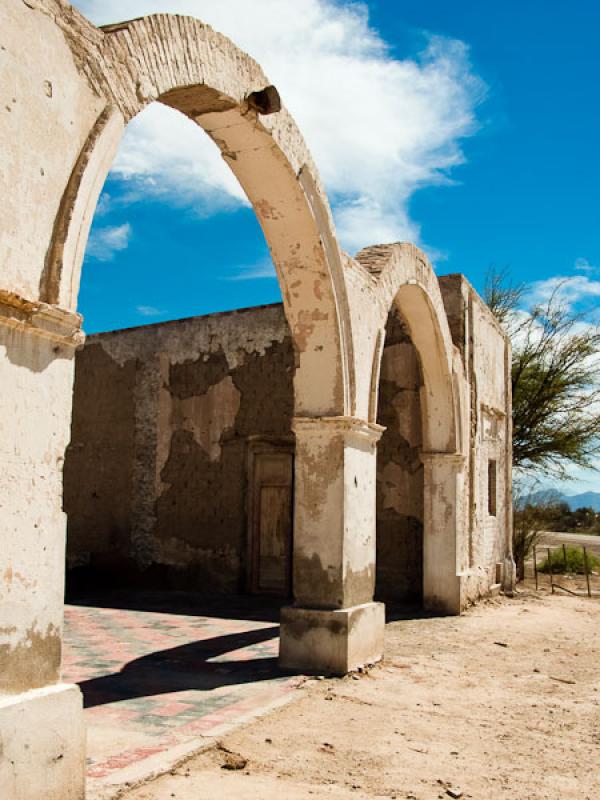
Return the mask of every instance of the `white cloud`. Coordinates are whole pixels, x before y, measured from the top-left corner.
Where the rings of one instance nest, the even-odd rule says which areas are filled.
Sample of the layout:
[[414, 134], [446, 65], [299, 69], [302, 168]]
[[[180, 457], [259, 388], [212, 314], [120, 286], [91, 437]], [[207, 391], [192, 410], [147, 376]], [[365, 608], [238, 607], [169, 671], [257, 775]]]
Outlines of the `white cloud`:
[[86, 252], [86, 256], [99, 261], [111, 261], [114, 257], [115, 253], [121, 251], [125, 250], [128, 246], [131, 236], [131, 227], [128, 222], [119, 226], [110, 226], [93, 229], [89, 238]]
[[[159, 11], [194, 15], [226, 34], [258, 60], [277, 87], [304, 134], [332, 200], [343, 243], [352, 249], [382, 241], [418, 238], [419, 228], [408, 217], [408, 201], [418, 187], [448, 182], [448, 170], [464, 161], [459, 141], [476, 130], [474, 110], [484, 88], [472, 71], [464, 43], [440, 37], [431, 37], [419, 58], [400, 60], [393, 55], [378, 32], [369, 26], [366, 3], [335, 0], [219, 0], [81, 0], [75, 4], [98, 25]], [[129, 180], [132, 191], [161, 192], [180, 203], [192, 204], [204, 214], [245, 200], [238, 183], [218, 157], [214, 145], [183, 117], [160, 105], [148, 109], [130, 124], [115, 166], [115, 174]]]
[[581, 305], [596, 304], [595, 298], [600, 298], [600, 280], [593, 280], [586, 275], [564, 276], [560, 275], [532, 283], [526, 300], [535, 304], [545, 304], [554, 294], [568, 310]]
[[165, 312], [164, 311], [153, 306], [147, 305], [136, 305], [136, 311], [141, 315], [147, 317], [153, 317], [158, 316]]
[[247, 199], [236, 178], [220, 157], [219, 150], [209, 137], [203, 134], [196, 124], [174, 109], [158, 104], [152, 104], [133, 120], [128, 127], [113, 166], [112, 175], [124, 180], [125, 200], [130, 202], [150, 194], [181, 206], [191, 206], [204, 215], [214, 210], [247, 204]]
[[277, 279], [277, 277], [272, 261], [262, 261], [255, 265], [247, 267], [240, 267], [238, 271], [226, 277], [225, 280], [232, 281], [240, 281], [264, 279]]
[[112, 206], [112, 199], [110, 195], [107, 191], [103, 191], [98, 201], [96, 208], [96, 217], [106, 216], [111, 210]]
[[338, 234], [345, 247], [353, 252], [369, 244], [384, 243], [396, 241], [408, 241], [417, 242], [420, 237], [420, 227], [409, 219], [406, 209], [401, 205], [391, 211], [386, 202], [382, 202], [369, 195], [362, 195], [345, 201], [341, 200], [335, 207], [335, 218]]
[[575, 262], [575, 270], [586, 273], [594, 273], [598, 271], [598, 268], [593, 265], [585, 258], [577, 258]]

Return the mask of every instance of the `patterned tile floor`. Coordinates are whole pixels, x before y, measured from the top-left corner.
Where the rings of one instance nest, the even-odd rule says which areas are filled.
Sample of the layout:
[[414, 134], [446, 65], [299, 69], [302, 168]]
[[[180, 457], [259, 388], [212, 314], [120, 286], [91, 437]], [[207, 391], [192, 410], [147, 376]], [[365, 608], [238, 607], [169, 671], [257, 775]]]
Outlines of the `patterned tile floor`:
[[277, 669], [278, 637], [278, 608], [254, 598], [237, 598], [230, 601], [199, 605], [189, 601], [175, 609], [177, 613], [153, 610], [161, 601], [152, 595], [151, 602], [121, 602], [126, 608], [91, 605], [67, 605], [65, 611], [65, 631], [64, 680], [79, 683], [83, 693], [88, 732], [88, 778], [114, 777], [118, 771], [213, 731], [224, 724], [243, 720], [272, 705], [299, 684], [300, 679], [282, 673]]

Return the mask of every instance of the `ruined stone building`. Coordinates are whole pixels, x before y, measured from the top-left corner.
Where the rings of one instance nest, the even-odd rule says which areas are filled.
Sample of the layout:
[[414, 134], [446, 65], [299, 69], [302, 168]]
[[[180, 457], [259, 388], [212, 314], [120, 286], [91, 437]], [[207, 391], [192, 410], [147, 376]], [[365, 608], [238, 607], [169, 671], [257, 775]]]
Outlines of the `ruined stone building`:
[[[176, 321], [91, 336], [76, 357], [72, 432], [64, 470], [65, 510], [67, 514], [67, 584], [89, 588], [134, 586], [228, 593], [271, 593], [286, 597], [292, 594], [293, 508], [294, 482], [293, 383], [295, 368], [293, 342], [281, 304]], [[423, 603], [424, 524], [424, 481], [421, 394], [423, 383], [418, 354], [399, 314], [389, 316], [382, 355], [377, 420], [383, 431], [377, 447], [375, 592], [378, 600], [415, 605]], [[498, 408], [504, 399], [504, 339], [488, 310], [461, 275], [442, 277], [440, 286], [456, 347], [468, 356], [468, 376], [481, 421], [472, 443], [474, 460], [482, 467], [472, 473], [466, 562], [481, 569], [487, 583], [498, 581], [505, 552], [506, 432]], [[436, 553], [432, 551], [427, 569], [435, 571]]]
[[[220, 591], [272, 591], [290, 595], [281, 615], [281, 664], [295, 670], [341, 673], [383, 655], [384, 606], [374, 596], [421, 603], [432, 611], [454, 615], [499, 584], [512, 588], [513, 572], [509, 530], [511, 424], [510, 346], [479, 299], [460, 275], [438, 279], [423, 253], [411, 244], [373, 245], [352, 258], [340, 249], [323, 185], [299, 129], [259, 65], [227, 39], [196, 19], [162, 14], [97, 29], [63, 0], [4, 0], [0, 5], [0, 195], [0, 524], [0, 798], [78, 800], [84, 797], [85, 736], [80, 689], [60, 681], [67, 521], [69, 515], [68, 562], [73, 574], [128, 576], [166, 587], [206, 585]], [[155, 100], [182, 112], [215, 142], [249, 198], [268, 242], [284, 304], [92, 337], [78, 358], [73, 430], [71, 424], [76, 352], [84, 342], [77, 302], [81, 266], [96, 203], [127, 123]]]

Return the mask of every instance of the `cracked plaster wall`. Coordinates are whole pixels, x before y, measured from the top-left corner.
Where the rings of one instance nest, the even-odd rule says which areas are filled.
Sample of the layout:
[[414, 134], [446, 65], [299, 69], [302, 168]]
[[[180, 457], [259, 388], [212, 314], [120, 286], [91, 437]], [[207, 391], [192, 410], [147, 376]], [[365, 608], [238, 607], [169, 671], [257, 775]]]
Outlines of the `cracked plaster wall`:
[[[271, 306], [92, 336], [77, 359], [72, 439], [65, 467], [65, 507], [69, 516], [68, 563], [74, 576], [109, 572], [123, 580], [177, 588], [210, 587], [229, 591], [244, 589], [246, 566], [247, 443], [250, 437], [290, 437], [293, 408], [294, 353], [282, 306]], [[463, 498], [469, 514], [468, 540], [458, 543], [458, 561], [471, 576], [468, 591], [475, 597], [495, 580], [495, 565], [505, 557], [506, 430], [505, 341], [483, 303], [460, 275], [440, 280], [455, 346], [464, 356], [472, 400], [468, 475]], [[377, 596], [389, 600], [419, 602], [422, 595], [424, 492], [420, 391], [422, 384], [418, 355], [397, 312], [388, 321], [381, 368], [378, 422], [386, 428], [378, 447], [377, 478]], [[488, 514], [488, 459], [497, 461], [497, 516]], [[96, 386], [111, 387], [100, 394]]]
[[[60, 671], [64, 561], [64, 541], [58, 534], [65, 531], [65, 519], [61, 509], [60, 471], [69, 434], [67, 393], [64, 388], [72, 386], [73, 352], [41, 337], [31, 337], [21, 330], [0, 325], [0, 417], [2, 421], [0, 441], [0, 503], [2, 564], [0, 568], [0, 693], [12, 693], [38, 687], [58, 680]], [[41, 377], [45, 383], [44, 395], [35, 390]]]
[[67, 454], [65, 473], [65, 508], [68, 514], [68, 561], [74, 581], [110, 575], [113, 580], [167, 588], [243, 590], [245, 577], [246, 531], [247, 448], [250, 437], [289, 438], [293, 408], [294, 352], [281, 305], [252, 310], [227, 313], [91, 337], [77, 359], [72, 438]]
[[[473, 372], [472, 383], [477, 386], [478, 402], [478, 413], [474, 444], [474, 458], [478, 468], [474, 474], [473, 502], [474, 506], [474, 530], [477, 534], [474, 538], [472, 553], [473, 564], [492, 575], [496, 563], [503, 561], [506, 554], [506, 541], [504, 533], [509, 527], [510, 504], [506, 501], [510, 496], [510, 449], [507, 443], [509, 436], [507, 426], [510, 416], [507, 391], [510, 385], [510, 353], [496, 323], [479, 297], [473, 293], [471, 300], [471, 314], [473, 359]], [[491, 460], [496, 464], [496, 513], [490, 515], [488, 501], [488, 465]]]
[[50, 16], [19, 0], [7, 0], [0, 6], [0, 141], [11, 145], [2, 147], [2, 252], [2, 285], [30, 299], [39, 297], [41, 269], [46, 258], [62, 193], [89, 132], [107, 101], [94, 92], [82, 75], [60, 28]]
[[[289, 437], [293, 410], [293, 349], [281, 305], [186, 320], [90, 337], [77, 359], [72, 436], [65, 467], [65, 508], [68, 514], [68, 563], [73, 579], [84, 578], [86, 587], [95, 573], [103, 581], [108, 573], [122, 581], [191, 589], [201, 586], [234, 591], [244, 588], [246, 545], [247, 444], [250, 437]], [[416, 352], [398, 316], [391, 316], [381, 372], [380, 422], [388, 427], [379, 446], [377, 485], [377, 593], [388, 599], [419, 599], [422, 567], [423, 471], [418, 455], [421, 444], [419, 389], [421, 383]]]
[[[489, 309], [463, 276], [456, 274], [440, 277], [440, 283], [444, 304], [454, 344], [461, 354], [469, 391], [468, 437], [468, 473], [465, 483], [465, 500], [468, 510], [468, 540], [462, 542], [459, 558], [465, 572], [469, 573], [466, 585], [466, 600], [471, 601], [488, 591], [490, 584], [496, 583], [496, 565], [502, 562], [511, 552], [510, 535], [511, 496], [510, 371], [510, 344]], [[496, 461], [496, 515], [489, 514], [488, 463]]]

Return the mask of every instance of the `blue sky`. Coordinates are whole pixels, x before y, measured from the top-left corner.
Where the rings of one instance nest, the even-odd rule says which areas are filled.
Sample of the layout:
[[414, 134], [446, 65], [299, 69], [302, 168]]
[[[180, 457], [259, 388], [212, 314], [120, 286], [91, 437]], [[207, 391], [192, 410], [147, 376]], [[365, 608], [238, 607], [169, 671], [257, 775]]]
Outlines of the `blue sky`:
[[[260, 61], [301, 126], [328, 189], [343, 246], [351, 252], [366, 244], [410, 238], [428, 251], [439, 274], [462, 271], [480, 292], [490, 265], [509, 269], [516, 279], [534, 284], [534, 293], [543, 296], [548, 281], [569, 277], [574, 305], [597, 303], [600, 292], [600, 205], [598, 201], [600, 121], [600, 4], [595, 0], [505, 0], [501, 3], [470, 0], [375, 0], [353, 3], [325, 0], [254, 0], [250, 18], [244, 0], [81, 0], [76, 5], [98, 24], [161, 10], [194, 14], [228, 35]], [[172, 111], [152, 106], [131, 124], [101, 199], [84, 264], [79, 309], [84, 314], [86, 331], [93, 332], [279, 300], [279, 295], [260, 228], [206, 135]], [[595, 488], [597, 479], [573, 485], [572, 490]]]
[[578, 258], [600, 265], [600, 159], [597, 152], [600, 139], [600, 4], [595, 0], [527, 0], [498, 2], [403, 0], [401, 18], [389, 13], [392, 3], [378, 2], [372, 5], [372, 22], [386, 30], [386, 37], [402, 48], [410, 38], [406, 28], [434, 30], [469, 43], [473, 68], [488, 85], [486, 100], [477, 111], [482, 129], [463, 144], [467, 162], [451, 174], [459, 184], [447, 189], [427, 189], [414, 194], [410, 213], [421, 222], [423, 238], [448, 254], [448, 262], [439, 264], [440, 270], [462, 271], [480, 289], [484, 270], [491, 263], [511, 268], [516, 276], [530, 282], [556, 274], [571, 274]]

